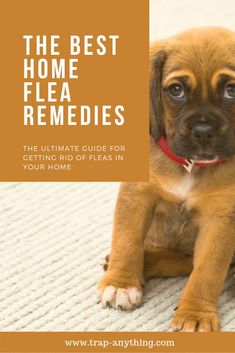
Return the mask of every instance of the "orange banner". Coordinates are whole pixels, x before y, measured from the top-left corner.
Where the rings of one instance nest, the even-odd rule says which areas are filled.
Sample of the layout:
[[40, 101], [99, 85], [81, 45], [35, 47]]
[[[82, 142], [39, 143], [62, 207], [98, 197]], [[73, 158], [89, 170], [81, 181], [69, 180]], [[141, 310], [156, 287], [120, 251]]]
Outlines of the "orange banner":
[[234, 333], [174, 333], [152, 332], [66, 332], [6, 332], [0, 334], [0, 353], [29, 353], [44, 353], [48, 352], [53, 353], [75, 352], [90, 353], [107, 352], [111, 353], [134, 352], [139, 352], [143, 353], [147, 352], [172, 353], [205, 353], [209, 352], [220, 353], [224, 352], [228, 353], [235, 352]]
[[[148, 179], [148, 148], [149, 116], [148, 112], [149, 28], [149, 8], [148, 0], [141, 1], [129, 0], [71, 0], [66, 2], [54, 0], [41, 0], [36, 3], [29, 0], [21, 0], [12, 6], [12, 2], [3, 2], [1, 9], [2, 20], [0, 24], [2, 33], [0, 67], [2, 92], [0, 121], [1, 127], [0, 154], [1, 167], [0, 181], [143, 181]], [[9, 18], [14, 25], [9, 26]]]

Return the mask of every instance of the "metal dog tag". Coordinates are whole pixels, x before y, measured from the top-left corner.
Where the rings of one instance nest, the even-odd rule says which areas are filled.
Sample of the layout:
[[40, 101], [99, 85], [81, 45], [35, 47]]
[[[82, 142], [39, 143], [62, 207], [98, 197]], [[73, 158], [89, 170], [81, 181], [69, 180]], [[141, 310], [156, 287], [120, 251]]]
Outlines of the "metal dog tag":
[[195, 163], [195, 162], [191, 160], [189, 162], [186, 158], [185, 160], [187, 164], [188, 165], [183, 165], [183, 167], [188, 171], [186, 172], [191, 173], [192, 170]]

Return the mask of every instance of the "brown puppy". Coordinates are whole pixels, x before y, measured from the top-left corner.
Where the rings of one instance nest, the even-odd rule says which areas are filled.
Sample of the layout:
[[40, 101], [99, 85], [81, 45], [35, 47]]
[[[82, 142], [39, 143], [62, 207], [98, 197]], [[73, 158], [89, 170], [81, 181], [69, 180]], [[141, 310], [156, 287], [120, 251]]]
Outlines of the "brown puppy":
[[[141, 304], [143, 280], [156, 276], [177, 276], [191, 273], [172, 322], [172, 329], [186, 331], [219, 331], [220, 325], [217, 310], [217, 302], [221, 289], [235, 250], [235, 34], [228, 30], [216, 28], [192, 29], [191, 30], [157, 43], [151, 48], [150, 93], [151, 136], [150, 141], [150, 181], [139, 183], [122, 183], [115, 212], [112, 248], [108, 268], [98, 287], [99, 297], [103, 304], [116, 308], [130, 309]], [[160, 148], [159, 140], [162, 135], [166, 137]], [[182, 161], [189, 166], [188, 171], [182, 166]]]

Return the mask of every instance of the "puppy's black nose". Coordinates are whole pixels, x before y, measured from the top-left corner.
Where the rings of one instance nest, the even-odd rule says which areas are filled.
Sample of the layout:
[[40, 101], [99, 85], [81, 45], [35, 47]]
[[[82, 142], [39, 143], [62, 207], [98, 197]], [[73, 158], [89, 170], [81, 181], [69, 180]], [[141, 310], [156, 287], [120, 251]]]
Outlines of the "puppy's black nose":
[[206, 124], [197, 124], [192, 130], [192, 135], [194, 139], [198, 140], [198, 142], [209, 142], [215, 135], [215, 129], [213, 126]]

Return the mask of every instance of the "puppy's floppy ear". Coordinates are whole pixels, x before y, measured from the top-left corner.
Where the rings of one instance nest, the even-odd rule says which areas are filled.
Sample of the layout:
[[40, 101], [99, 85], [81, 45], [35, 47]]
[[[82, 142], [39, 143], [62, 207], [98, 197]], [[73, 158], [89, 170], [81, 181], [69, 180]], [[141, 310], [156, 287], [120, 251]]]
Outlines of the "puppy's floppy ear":
[[162, 108], [161, 89], [162, 71], [164, 63], [166, 59], [166, 52], [164, 48], [157, 46], [151, 50], [150, 57], [150, 116], [150, 132], [151, 136], [156, 140], [154, 141], [159, 141], [160, 138], [163, 131], [163, 119], [162, 114], [163, 106]]

